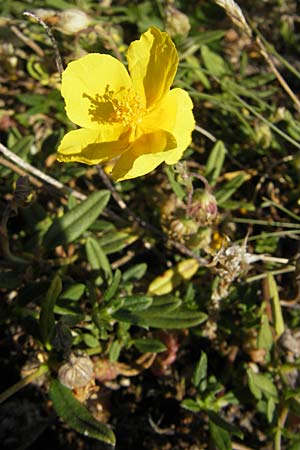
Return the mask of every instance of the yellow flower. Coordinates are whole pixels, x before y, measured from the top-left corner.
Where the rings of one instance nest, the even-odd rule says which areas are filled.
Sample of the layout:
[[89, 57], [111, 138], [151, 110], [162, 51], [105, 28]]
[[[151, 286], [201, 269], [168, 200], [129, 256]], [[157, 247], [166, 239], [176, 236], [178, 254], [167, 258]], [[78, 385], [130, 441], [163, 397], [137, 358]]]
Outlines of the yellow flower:
[[58, 149], [58, 160], [62, 162], [76, 161], [92, 165], [105, 162], [112, 163], [112, 177], [116, 180], [123, 180], [138, 177], [150, 172], [163, 162], [176, 164], [191, 141], [191, 134], [194, 128], [193, 105], [188, 93], [178, 88], [170, 90], [177, 70], [178, 56], [175, 46], [169, 36], [152, 26], [140, 39], [131, 43], [127, 52], [128, 70], [117, 59], [105, 54], [89, 54], [68, 64], [62, 76], [62, 94], [65, 100], [67, 114], [70, 120], [82, 128], [66, 133]]

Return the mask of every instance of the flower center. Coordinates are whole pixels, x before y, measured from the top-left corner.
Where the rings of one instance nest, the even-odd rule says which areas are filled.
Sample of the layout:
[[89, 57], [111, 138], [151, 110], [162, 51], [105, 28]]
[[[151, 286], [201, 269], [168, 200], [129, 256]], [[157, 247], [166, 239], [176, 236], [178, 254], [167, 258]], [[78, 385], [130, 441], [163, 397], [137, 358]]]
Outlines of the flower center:
[[107, 85], [103, 95], [98, 94], [93, 98], [92, 98], [86, 94], [85, 96], [90, 100], [91, 104], [89, 111], [89, 113], [93, 120], [99, 123], [121, 124], [128, 127], [134, 127], [142, 121], [142, 119], [144, 108], [141, 99], [135, 91], [131, 88], [122, 87], [116, 92]]

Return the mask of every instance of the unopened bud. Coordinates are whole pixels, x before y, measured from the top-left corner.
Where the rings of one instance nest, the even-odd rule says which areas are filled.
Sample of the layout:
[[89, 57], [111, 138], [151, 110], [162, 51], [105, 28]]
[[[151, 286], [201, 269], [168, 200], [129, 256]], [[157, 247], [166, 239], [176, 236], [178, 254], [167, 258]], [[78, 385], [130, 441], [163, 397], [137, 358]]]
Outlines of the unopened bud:
[[61, 31], [66, 34], [71, 34], [76, 33], [83, 30], [87, 28], [91, 22], [91, 18], [83, 11], [78, 9], [67, 9], [59, 13], [59, 19], [57, 27]]
[[177, 36], [178, 35], [183, 36], [187, 35], [191, 27], [188, 16], [183, 13], [170, 4], [166, 10], [166, 30], [171, 37]]
[[199, 224], [203, 225], [207, 225], [212, 224], [217, 217], [218, 211], [216, 199], [213, 194], [211, 194], [207, 189], [201, 190], [203, 189], [196, 189], [194, 192], [191, 206], [190, 210], [190, 214]]
[[198, 226], [195, 222], [194, 220], [183, 217], [179, 217], [175, 219], [170, 223], [170, 235], [174, 238], [176, 238], [180, 240], [184, 237], [191, 235], [197, 232], [198, 228]]

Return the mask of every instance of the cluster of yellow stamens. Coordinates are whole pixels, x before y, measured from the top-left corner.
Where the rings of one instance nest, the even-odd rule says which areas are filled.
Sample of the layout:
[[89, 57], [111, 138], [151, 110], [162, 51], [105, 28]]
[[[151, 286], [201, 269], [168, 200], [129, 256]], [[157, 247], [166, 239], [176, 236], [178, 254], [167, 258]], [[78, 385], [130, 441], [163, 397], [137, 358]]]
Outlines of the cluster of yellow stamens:
[[99, 123], [122, 124], [127, 127], [134, 127], [141, 122], [144, 108], [141, 99], [135, 91], [131, 88], [122, 87], [116, 92], [107, 85], [103, 95], [98, 94], [93, 98], [88, 97], [91, 103], [91, 106], [89, 112], [93, 119]]

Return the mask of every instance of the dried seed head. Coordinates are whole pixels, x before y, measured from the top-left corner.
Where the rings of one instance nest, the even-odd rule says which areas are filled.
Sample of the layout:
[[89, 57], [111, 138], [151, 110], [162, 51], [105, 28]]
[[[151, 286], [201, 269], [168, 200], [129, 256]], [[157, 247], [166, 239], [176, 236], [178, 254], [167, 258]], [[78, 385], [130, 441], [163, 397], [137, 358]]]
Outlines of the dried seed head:
[[59, 381], [68, 388], [73, 389], [85, 386], [93, 379], [94, 375], [94, 366], [92, 360], [86, 355], [78, 356], [78, 357], [73, 354], [71, 354], [68, 362], [60, 367], [58, 374]]
[[249, 37], [253, 36], [252, 35], [252, 32], [245, 18], [241, 9], [237, 3], [232, 0], [215, 0], [216, 3], [225, 10], [226, 13], [230, 18], [235, 25]]
[[241, 245], [234, 243], [230, 245], [228, 238], [227, 245], [222, 245], [221, 249], [215, 255], [211, 264], [216, 274], [220, 277], [220, 281], [217, 287], [212, 294], [212, 301], [218, 301], [227, 296], [229, 292], [229, 288], [233, 281], [248, 271], [250, 265], [254, 262], [264, 259], [263, 255], [257, 255], [247, 252], [247, 237]]

